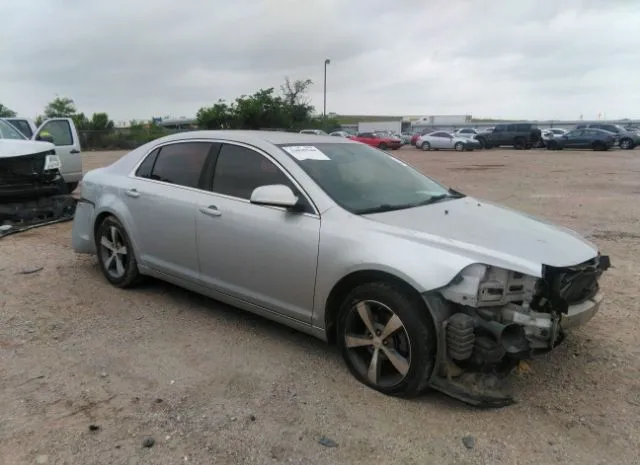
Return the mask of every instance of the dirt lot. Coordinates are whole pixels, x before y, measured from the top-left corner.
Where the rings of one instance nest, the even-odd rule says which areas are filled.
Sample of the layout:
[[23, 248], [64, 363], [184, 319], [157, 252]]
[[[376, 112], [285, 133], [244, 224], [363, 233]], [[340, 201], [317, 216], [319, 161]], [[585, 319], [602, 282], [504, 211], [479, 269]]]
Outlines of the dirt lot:
[[[491, 151], [468, 153], [421, 152], [410, 148], [393, 153], [443, 182], [466, 193], [499, 202], [566, 225], [592, 238], [612, 259], [613, 267], [603, 279], [607, 305], [587, 326], [574, 332], [559, 349], [531, 364], [532, 371], [517, 378], [519, 404], [499, 410], [478, 411], [433, 392], [414, 402], [386, 397], [361, 386], [348, 373], [335, 349], [300, 333], [157, 281], [130, 292], [113, 289], [101, 276], [95, 258], [75, 255], [70, 246], [71, 223], [47, 227], [0, 239], [0, 464], [5, 465], [41, 463], [57, 464], [283, 464], [547, 464], [561, 462], [581, 464], [640, 464], [640, 313], [638, 284], [640, 276], [640, 150], [604, 152]], [[85, 157], [87, 169], [111, 162], [119, 153], [94, 153]], [[317, 442], [323, 435], [339, 444], [331, 449]], [[475, 446], [467, 448], [461, 439], [473, 435]], [[141, 446], [147, 436], [156, 440], [152, 448]], [[37, 273], [20, 274], [41, 267]]]

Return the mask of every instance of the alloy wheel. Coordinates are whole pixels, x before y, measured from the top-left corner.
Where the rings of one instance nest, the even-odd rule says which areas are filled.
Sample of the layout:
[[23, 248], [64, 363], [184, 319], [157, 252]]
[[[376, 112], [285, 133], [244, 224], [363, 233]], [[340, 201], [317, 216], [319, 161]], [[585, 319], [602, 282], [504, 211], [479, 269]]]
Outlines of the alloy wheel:
[[391, 308], [377, 301], [369, 300], [363, 300], [356, 303], [348, 312], [344, 336], [344, 344], [347, 351], [347, 356], [356, 370], [371, 383], [383, 388], [390, 388], [399, 384], [407, 377], [411, 363], [411, 346], [408, 332], [400, 318]]
[[100, 251], [102, 258], [103, 266], [106, 272], [112, 277], [116, 279], [122, 278], [126, 273], [129, 262], [129, 256], [126, 244], [122, 235], [116, 226], [112, 225], [109, 228], [104, 230], [100, 238]]

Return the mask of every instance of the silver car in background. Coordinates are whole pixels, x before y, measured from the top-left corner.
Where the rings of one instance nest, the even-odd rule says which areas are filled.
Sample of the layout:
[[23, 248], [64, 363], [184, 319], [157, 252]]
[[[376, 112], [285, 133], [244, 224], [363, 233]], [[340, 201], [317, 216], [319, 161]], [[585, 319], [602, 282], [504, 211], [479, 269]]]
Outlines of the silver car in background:
[[598, 286], [599, 275], [608, 267], [608, 257], [600, 255], [596, 246], [569, 230], [447, 188], [385, 152], [345, 138], [266, 131], [197, 131], [166, 136], [142, 146], [110, 165], [85, 174], [73, 224], [72, 245], [76, 252], [95, 254], [105, 277], [114, 287], [131, 287], [144, 275], [164, 280], [285, 324], [338, 345], [349, 370], [359, 381], [385, 394], [410, 397], [432, 387], [473, 405], [504, 405], [512, 402], [512, 395], [496, 391], [521, 359], [555, 348], [569, 328], [585, 323], [596, 313], [603, 298]]
[[436, 131], [420, 136], [416, 142], [416, 147], [426, 151], [431, 150], [445, 150], [470, 151], [482, 148], [480, 142], [467, 136], [458, 136], [452, 133], [441, 131]]

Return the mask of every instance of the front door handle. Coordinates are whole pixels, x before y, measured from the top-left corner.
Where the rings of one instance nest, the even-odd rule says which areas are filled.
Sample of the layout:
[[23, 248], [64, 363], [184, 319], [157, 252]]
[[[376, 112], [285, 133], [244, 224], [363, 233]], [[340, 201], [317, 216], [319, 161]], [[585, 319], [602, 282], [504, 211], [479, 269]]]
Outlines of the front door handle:
[[214, 205], [208, 205], [210, 206], [202, 207], [198, 210], [204, 214], [208, 216], [214, 217], [218, 217], [222, 215], [222, 212]]
[[137, 198], [141, 195], [140, 194], [135, 188], [133, 188], [125, 190], [125, 195], [126, 195], [133, 198]]

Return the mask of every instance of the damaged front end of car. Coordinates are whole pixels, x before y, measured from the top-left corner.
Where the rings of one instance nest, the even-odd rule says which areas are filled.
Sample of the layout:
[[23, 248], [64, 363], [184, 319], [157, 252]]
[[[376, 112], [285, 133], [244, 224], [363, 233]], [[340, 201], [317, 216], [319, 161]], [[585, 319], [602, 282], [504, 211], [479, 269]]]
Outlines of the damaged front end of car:
[[71, 196], [59, 170], [61, 166], [60, 160], [54, 149], [50, 149], [36, 153], [0, 157], [0, 237], [12, 234], [48, 224], [71, 220], [75, 212], [76, 200]]
[[513, 271], [482, 264], [473, 264], [461, 271], [449, 285], [425, 297], [438, 325], [438, 362], [432, 376], [431, 386], [472, 405], [492, 407], [508, 405], [514, 402], [509, 377], [522, 361], [551, 350], [563, 340], [567, 329], [584, 324], [592, 318], [599, 309], [603, 296], [599, 288], [599, 277], [611, 264], [608, 256], [598, 255], [587, 262], [562, 268], [543, 265], [540, 278]]

